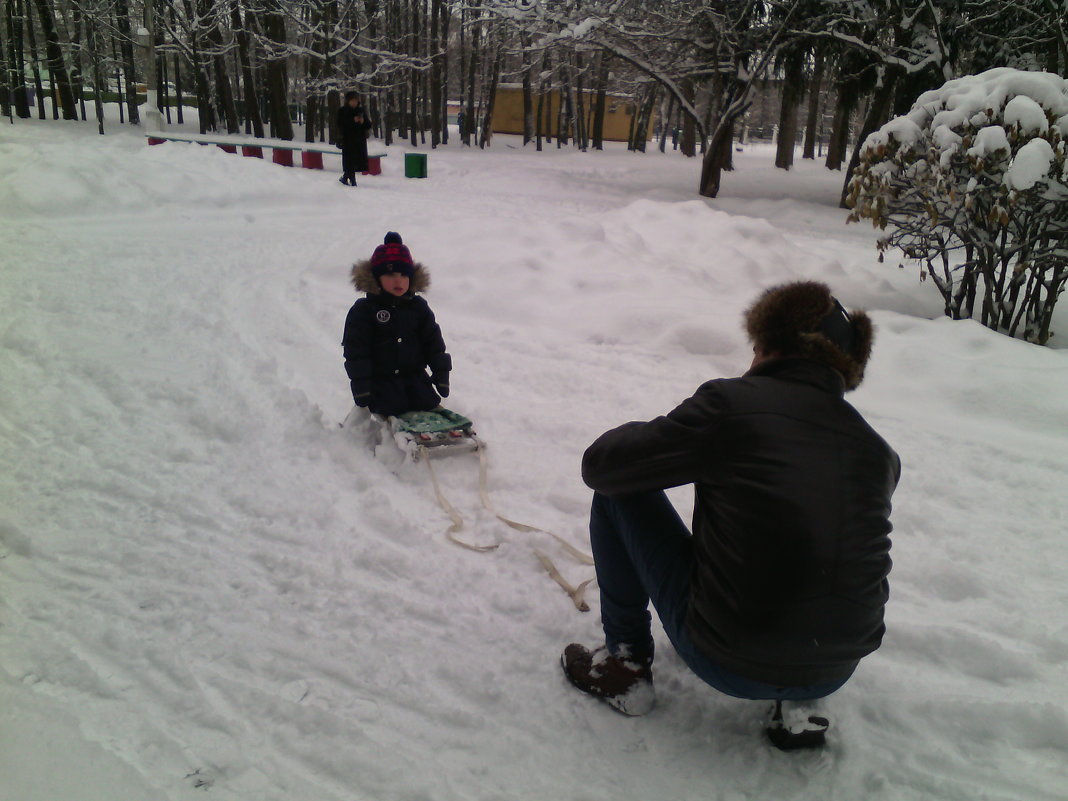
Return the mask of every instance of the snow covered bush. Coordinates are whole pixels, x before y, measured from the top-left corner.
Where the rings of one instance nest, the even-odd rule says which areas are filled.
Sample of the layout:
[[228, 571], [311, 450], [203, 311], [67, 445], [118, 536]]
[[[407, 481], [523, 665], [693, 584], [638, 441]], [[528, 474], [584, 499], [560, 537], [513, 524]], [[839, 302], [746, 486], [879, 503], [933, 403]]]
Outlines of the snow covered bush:
[[920, 264], [920, 280], [930, 277], [944, 297], [946, 314], [955, 319], [978, 317], [985, 326], [1041, 344], [1048, 342], [1053, 308], [1068, 279], [1068, 164], [1065, 157], [1068, 134], [1068, 80], [1054, 74], [998, 68], [947, 82], [942, 88], [921, 94], [908, 114], [892, 120], [865, 140], [860, 165], [849, 186], [850, 222], [866, 218], [888, 233], [877, 244], [882, 253], [895, 247]]

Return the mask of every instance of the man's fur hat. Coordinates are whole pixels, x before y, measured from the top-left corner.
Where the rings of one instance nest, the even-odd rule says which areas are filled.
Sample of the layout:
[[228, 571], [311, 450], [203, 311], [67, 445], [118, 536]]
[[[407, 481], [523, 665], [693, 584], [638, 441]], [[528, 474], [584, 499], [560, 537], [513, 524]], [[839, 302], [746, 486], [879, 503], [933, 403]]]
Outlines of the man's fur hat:
[[825, 284], [810, 281], [790, 283], [767, 289], [745, 314], [745, 325], [748, 336], [756, 348], [765, 353], [813, 360], [834, 368], [844, 377], [846, 390], [853, 390], [861, 383], [872, 348], [874, 333], [870, 318], [862, 311], [846, 312]]

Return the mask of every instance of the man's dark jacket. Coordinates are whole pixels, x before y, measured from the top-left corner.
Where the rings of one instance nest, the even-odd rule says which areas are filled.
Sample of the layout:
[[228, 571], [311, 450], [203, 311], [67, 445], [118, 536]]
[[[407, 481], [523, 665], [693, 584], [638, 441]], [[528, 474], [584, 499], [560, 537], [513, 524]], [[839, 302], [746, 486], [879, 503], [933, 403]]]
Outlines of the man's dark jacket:
[[799, 359], [780, 359], [763, 363], [742, 377], [709, 381], [668, 415], [643, 423], [628, 423], [601, 436], [583, 456], [583, 478], [592, 489], [611, 496], [695, 483], [693, 558], [687, 628], [694, 642], [708, 658], [740, 676], [782, 687], [804, 686], [848, 678], [861, 658], [879, 647], [884, 630], [883, 614], [888, 595], [891, 497], [900, 475], [900, 458], [843, 397], [844, 383], [838, 372], [817, 362]]

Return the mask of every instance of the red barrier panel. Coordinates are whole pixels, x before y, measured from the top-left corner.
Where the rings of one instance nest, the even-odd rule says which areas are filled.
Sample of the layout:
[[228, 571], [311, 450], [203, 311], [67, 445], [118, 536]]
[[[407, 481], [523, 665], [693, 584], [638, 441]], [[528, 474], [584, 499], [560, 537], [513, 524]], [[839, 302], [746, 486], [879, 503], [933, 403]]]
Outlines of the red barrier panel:
[[228, 153], [237, 154], [237, 145], [221, 144], [216, 145], [221, 149]]
[[280, 165], [292, 167], [293, 165], [293, 156], [291, 150], [275, 148], [273, 150], [273, 162]]
[[321, 152], [309, 151], [302, 151], [302, 167], [309, 169], [323, 169], [323, 161]]
[[149, 136], [148, 139], [148, 145], [156, 145], [164, 143], [167, 140]]
[[242, 145], [242, 155], [248, 157], [263, 158], [262, 146]]
[[368, 171], [361, 174], [366, 175], [381, 175], [381, 162], [380, 157], [372, 157], [374, 156], [368, 158]]

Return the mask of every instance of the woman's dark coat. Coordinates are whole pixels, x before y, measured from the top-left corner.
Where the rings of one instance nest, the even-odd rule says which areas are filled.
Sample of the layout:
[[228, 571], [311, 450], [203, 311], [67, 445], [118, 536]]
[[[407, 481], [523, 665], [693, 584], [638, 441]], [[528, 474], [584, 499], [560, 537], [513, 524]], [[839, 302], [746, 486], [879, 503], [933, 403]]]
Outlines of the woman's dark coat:
[[884, 607], [888, 597], [891, 497], [900, 475], [900, 458], [843, 397], [843, 377], [828, 366], [807, 359], [781, 359], [762, 363], [742, 377], [709, 381], [668, 415], [643, 423], [630, 423], [603, 434], [584, 454], [583, 477], [590, 488], [612, 496], [694, 483], [693, 555], [687, 628], [695, 644], [711, 660], [740, 676], [786, 688], [847, 679], [861, 658], [879, 647], [884, 630]]
[[[354, 108], [345, 103], [338, 109], [337, 119], [339, 138], [337, 144], [342, 151], [343, 159], [343, 169], [346, 175], [368, 171], [368, 161], [367, 138], [372, 126], [368, 116], [360, 106]], [[356, 116], [362, 116], [362, 123], [356, 120]]]
[[[409, 293], [399, 298], [382, 291], [372, 273], [369, 260], [354, 265], [352, 281], [357, 290], [367, 293], [351, 307], [346, 320], [343, 343], [346, 371], [350, 379], [352, 394], [357, 405], [366, 406], [374, 413], [388, 416], [410, 411], [434, 409], [441, 403], [433, 384], [448, 384], [451, 361], [434, 315], [426, 301], [413, 293], [425, 290], [429, 285], [429, 276], [421, 264], [415, 264]], [[426, 373], [428, 367], [434, 378]]]

